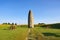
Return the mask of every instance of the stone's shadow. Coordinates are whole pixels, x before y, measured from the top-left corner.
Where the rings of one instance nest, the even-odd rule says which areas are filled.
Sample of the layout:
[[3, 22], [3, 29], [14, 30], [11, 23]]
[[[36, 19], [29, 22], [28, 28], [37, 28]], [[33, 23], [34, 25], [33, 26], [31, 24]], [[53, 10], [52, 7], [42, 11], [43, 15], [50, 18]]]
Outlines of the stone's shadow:
[[45, 36], [51, 36], [60, 37], [60, 35], [53, 33], [41, 33]]

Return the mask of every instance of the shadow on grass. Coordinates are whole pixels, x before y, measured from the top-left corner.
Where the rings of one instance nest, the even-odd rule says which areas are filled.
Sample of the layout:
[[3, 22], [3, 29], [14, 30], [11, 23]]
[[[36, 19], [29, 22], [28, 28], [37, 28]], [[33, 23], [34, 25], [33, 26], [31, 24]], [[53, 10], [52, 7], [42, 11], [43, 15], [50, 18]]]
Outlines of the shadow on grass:
[[51, 36], [60, 37], [60, 35], [58, 35], [54, 33], [41, 33], [45, 36]]

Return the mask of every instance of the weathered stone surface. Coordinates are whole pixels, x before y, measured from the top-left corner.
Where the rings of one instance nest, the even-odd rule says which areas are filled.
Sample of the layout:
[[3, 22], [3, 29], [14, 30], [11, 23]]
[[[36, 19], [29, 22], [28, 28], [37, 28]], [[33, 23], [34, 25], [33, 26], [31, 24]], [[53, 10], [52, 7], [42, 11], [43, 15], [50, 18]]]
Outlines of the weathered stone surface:
[[31, 10], [29, 10], [28, 17], [28, 28], [34, 28], [34, 22]]

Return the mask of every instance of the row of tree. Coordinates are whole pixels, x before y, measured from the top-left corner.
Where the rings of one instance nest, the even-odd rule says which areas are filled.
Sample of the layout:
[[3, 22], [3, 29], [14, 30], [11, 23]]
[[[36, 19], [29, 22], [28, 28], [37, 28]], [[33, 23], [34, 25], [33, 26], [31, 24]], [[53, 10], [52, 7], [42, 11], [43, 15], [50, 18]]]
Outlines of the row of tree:
[[38, 25], [41, 27], [50, 28], [60, 29], [60, 23], [48, 24], [43, 24], [39, 23]]
[[17, 25], [17, 23], [1, 23], [4, 25]]
[[34, 27], [38, 27], [49, 28], [60, 29], [60, 23], [49, 24], [41, 23], [37, 23], [39, 24], [35, 24]]

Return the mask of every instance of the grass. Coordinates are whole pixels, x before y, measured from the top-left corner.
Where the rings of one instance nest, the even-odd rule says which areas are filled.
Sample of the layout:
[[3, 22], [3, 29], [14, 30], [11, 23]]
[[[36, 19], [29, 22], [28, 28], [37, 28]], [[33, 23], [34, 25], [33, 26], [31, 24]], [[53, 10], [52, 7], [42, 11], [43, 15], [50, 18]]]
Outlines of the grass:
[[43, 38], [45, 40], [60, 40], [60, 29], [51, 29], [47, 28], [49, 29], [45, 28], [40, 28], [42, 27], [38, 28], [34, 28], [35, 32], [37, 32], [37, 35], [39, 33]]
[[[28, 28], [22, 28], [18, 27], [14, 30], [8, 30], [9, 25], [1, 25], [0, 28], [0, 40], [25, 40], [27, 35]], [[7, 30], [4, 30], [5, 29]]]
[[[11, 26], [9, 25], [0, 25], [0, 40], [26, 40], [26, 37], [28, 37], [28, 28], [26, 27], [19, 27], [21, 26], [17, 27], [17, 25], [15, 30], [9, 30], [7, 29]], [[49, 29], [46, 28], [36, 27], [34, 28], [30, 28], [31, 30], [32, 37], [36, 38], [34, 39], [43, 40], [60, 40], [60, 29], [53, 29], [47, 28]]]

